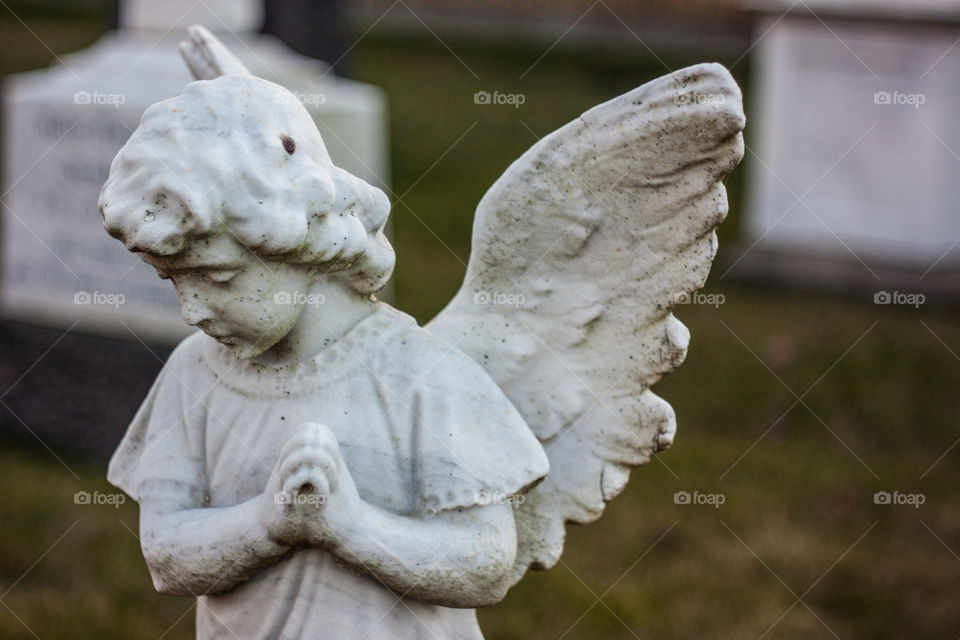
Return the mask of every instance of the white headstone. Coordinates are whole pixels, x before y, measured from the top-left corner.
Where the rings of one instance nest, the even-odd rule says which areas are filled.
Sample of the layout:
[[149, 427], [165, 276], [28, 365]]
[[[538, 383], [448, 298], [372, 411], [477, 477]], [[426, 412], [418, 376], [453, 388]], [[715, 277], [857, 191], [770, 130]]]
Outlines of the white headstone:
[[204, 0], [200, 2], [193, 0], [126, 0], [122, 3], [120, 15], [121, 27], [127, 29], [183, 30], [194, 24], [200, 24], [215, 32], [253, 32], [259, 29], [263, 17], [262, 0]]
[[[174, 341], [193, 330], [183, 322], [173, 291], [148, 267], [103, 233], [96, 201], [112, 158], [137, 125], [146, 106], [178, 94], [191, 79], [177, 51], [177, 43], [187, 37], [183, 32], [120, 31], [106, 36], [88, 49], [64, 58], [64, 66], [7, 77], [5, 90], [4, 182], [2, 246], [3, 278], [0, 300], [3, 316], [66, 328], [79, 320], [81, 329], [131, 338], [131, 332], [145, 340]], [[385, 185], [388, 173], [385, 96], [375, 87], [325, 74], [326, 64], [294, 54], [272, 36], [222, 37], [254, 73], [290, 88], [316, 120], [334, 162], [375, 185]]]
[[931, 3], [859, 3], [813, 2], [785, 14], [788, 3], [766, 3], [755, 28], [760, 39], [755, 51], [750, 145], [756, 157], [752, 159], [745, 226], [749, 250], [742, 261], [768, 271], [772, 264], [784, 269], [784, 277], [820, 278], [825, 286], [861, 281], [882, 286], [883, 272], [907, 274], [915, 281], [929, 269], [931, 283], [938, 269], [960, 262], [960, 252], [950, 253], [960, 234], [958, 163], [960, 131], [954, 124], [960, 105], [960, 48], [954, 47], [960, 35], [960, 24], [943, 20], [948, 14], [960, 19], [960, 2], [943, 0]]

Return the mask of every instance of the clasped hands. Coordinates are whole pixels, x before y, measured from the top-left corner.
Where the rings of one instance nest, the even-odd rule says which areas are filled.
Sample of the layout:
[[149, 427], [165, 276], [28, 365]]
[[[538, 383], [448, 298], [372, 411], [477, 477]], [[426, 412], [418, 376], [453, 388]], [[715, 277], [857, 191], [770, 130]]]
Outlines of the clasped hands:
[[353, 480], [344, 462], [337, 439], [329, 428], [321, 424], [308, 422], [301, 425], [284, 444], [261, 499], [260, 519], [270, 538], [277, 543], [289, 546], [315, 546], [328, 548], [337, 544], [345, 533], [362, 503]]

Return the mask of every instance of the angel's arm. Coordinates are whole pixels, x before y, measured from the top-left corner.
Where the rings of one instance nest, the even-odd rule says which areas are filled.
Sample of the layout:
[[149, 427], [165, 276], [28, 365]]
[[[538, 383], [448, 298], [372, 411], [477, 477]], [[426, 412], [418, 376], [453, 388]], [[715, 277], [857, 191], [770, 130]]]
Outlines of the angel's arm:
[[358, 570], [369, 574], [399, 594], [419, 600], [450, 607], [475, 607], [498, 602], [506, 593], [516, 557], [517, 539], [512, 508], [509, 504], [475, 505], [459, 509], [446, 509], [410, 516], [394, 513], [363, 499], [342, 456], [336, 437], [325, 425], [305, 422], [291, 435], [281, 452], [275, 476], [276, 490], [283, 495], [317, 498], [281, 500], [268, 505], [267, 530], [272, 539], [292, 545], [306, 545], [324, 548]]
[[229, 591], [257, 571], [276, 562], [290, 549], [270, 539], [260, 519], [260, 496], [234, 506], [219, 508], [185, 506], [183, 497], [170, 492], [148, 492], [140, 498], [140, 525], [142, 549], [156, 589], [163, 593], [182, 595], [200, 595]]
[[512, 506], [504, 504], [476, 506], [467, 509], [447, 511], [421, 518], [399, 516], [364, 502], [354, 518], [338, 535], [330, 550], [346, 562], [373, 575], [393, 590], [405, 596], [443, 606], [467, 608], [492, 604], [502, 599], [508, 587], [515, 558], [517, 541]]

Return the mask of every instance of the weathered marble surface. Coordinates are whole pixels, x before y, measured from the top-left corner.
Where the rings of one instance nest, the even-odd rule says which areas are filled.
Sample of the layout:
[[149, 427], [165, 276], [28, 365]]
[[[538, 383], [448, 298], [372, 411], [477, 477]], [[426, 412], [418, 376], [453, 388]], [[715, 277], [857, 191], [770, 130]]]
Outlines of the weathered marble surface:
[[672, 409], [646, 389], [684, 357], [689, 332], [669, 313], [673, 305], [703, 284], [716, 248], [714, 229], [728, 209], [721, 179], [742, 156], [740, 91], [722, 66], [701, 65], [675, 72], [597, 107], [540, 141], [505, 172], [478, 206], [471, 260], [463, 288], [444, 311], [424, 328], [371, 296], [389, 278], [395, 257], [382, 232], [390, 207], [384, 193], [331, 164], [319, 134], [303, 108], [280, 87], [252, 76], [206, 32], [196, 29], [184, 53], [201, 82], [191, 83], [180, 97], [154, 105], [114, 162], [100, 201], [106, 229], [174, 283], [186, 321], [203, 330], [186, 339], [171, 356], [110, 464], [109, 479], [139, 501], [144, 556], [159, 591], [198, 595], [198, 636], [260, 638], [362, 637], [371, 638], [481, 638], [473, 608], [498, 601], [529, 567], [548, 568], [562, 552], [565, 521], [588, 522], [625, 486], [629, 470], [672, 442], [675, 426]]

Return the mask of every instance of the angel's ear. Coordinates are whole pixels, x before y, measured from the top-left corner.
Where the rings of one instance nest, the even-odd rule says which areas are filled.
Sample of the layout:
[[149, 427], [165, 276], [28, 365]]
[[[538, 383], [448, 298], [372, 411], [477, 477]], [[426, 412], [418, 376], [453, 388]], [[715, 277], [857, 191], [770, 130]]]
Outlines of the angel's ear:
[[245, 65], [224, 46], [221, 41], [205, 28], [199, 25], [194, 25], [188, 28], [189, 41], [179, 43], [179, 50], [195, 80], [211, 80], [221, 76], [230, 74], [241, 75], [252, 75]]

